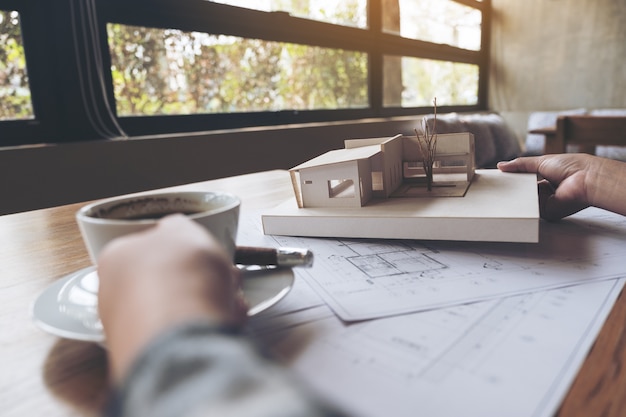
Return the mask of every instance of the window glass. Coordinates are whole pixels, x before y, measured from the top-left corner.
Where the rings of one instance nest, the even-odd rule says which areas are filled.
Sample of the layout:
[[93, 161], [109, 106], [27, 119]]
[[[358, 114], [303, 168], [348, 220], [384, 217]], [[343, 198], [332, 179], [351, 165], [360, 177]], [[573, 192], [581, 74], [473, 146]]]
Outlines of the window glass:
[[112, 71], [118, 115], [171, 115], [180, 114], [362, 108], [368, 106], [367, 53], [219, 35], [108, 24], [108, 31], [112, 62]]
[[[388, 33], [399, 35], [406, 38], [421, 40], [441, 44], [445, 44], [469, 50], [480, 50], [481, 44], [481, 30], [482, 14], [480, 10], [457, 3], [452, 0], [386, 0], [389, 4], [383, 8], [383, 30]], [[394, 7], [390, 7], [393, 3]]]
[[20, 27], [19, 14], [15, 11], [0, 11], [0, 120], [32, 119], [34, 116], [26, 67], [26, 63]]
[[341, 1], [333, 0], [311, 0], [307, 1], [297, 0], [215, 0], [214, 2], [251, 9], [270, 12], [273, 11], [283, 11], [295, 16], [335, 24], [363, 28], [367, 27], [367, 0], [345, 0]]
[[476, 65], [407, 57], [385, 56], [384, 61], [385, 80], [384, 105], [388, 107], [423, 107], [432, 106], [432, 100], [436, 97], [438, 106], [466, 105], [474, 105], [478, 103], [478, 89], [479, 67]]

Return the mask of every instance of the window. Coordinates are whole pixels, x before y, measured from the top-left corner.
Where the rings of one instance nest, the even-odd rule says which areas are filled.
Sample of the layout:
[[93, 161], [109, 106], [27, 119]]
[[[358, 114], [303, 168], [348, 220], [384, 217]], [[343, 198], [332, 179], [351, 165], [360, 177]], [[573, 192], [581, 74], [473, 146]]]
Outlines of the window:
[[0, 145], [84, 140], [260, 126], [420, 114], [431, 111], [434, 96], [441, 112], [486, 109], [487, 46], [490, 2], [474, 0], [254, 0], [55, 0], [0, 0], [0, 53], [12, 58], [0, 61], [0, 95], [3, 105], [0, 115]]
[[[432, 105], [433, 97], [437, 98], [438, 106], [469, 105], [478, 105], [478, 96], [479, 66], [474, 64], [457, 63], [448, 61], [425, 59], [420, 58], [384, 56], [385, 67], [390, 67], [392, 62], [399, 62], [401, 69], [401, 75], [398, 79], [402, 84], [403, 88], [401, 93], [395, 97], [390, 94], [385, 94], [384, 106], [419, 107], [426, 107]], [[390, 85], [394, 80], [389, 80]]]
[[304, 2], [295, 0], [289, 1], [261, 1], [239, 0], [215, 0], [215, 2], [225, 4], [269, 12], [282, 12], [295, 16], [340, 25], [367, 28], [367, 0], [346, 0], [342, 1], [328, 0], [311, 0]]
[[34, 118], [27, 72], [19, 15], [17, 11], [0, 11], [0, 120], [21, 120]]
[[109, 24], [108, 29], [114, 92], [118, 115], [125, 116], [166, 114], [223, 113], [354, 108], [366, 108], [368, 104], [367, 83], [367, 55], [362, 52], [220, 35]]
[[452, 0], [399, 0], [397, 4], [398, 8], [383, 8], [383, 31], [392, 34], [408, 38], [426, 41], [438, 44], [445, 44], [475, 51], [480, 50], [481, 42], [481, 29], [482, 15], [479, 9], [458, 3]]
[[384, 184], [383, 180], [382, 171], [373, 171], [371, 172], [372, 180], [372, 190], [377, 191], [384, 191]]
[[329, 198], [355, 198], [355, 186], [353, 180], [349, 179], [340, 179], [336, 180], [328, 180], [328, 188]]

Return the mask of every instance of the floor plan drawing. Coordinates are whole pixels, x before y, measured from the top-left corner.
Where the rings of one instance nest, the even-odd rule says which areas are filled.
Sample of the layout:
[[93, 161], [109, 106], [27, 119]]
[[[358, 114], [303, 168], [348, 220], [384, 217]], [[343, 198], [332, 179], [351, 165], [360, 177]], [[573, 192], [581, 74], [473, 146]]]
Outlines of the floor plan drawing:
[[506, 415], [512, 417], [550, 417], [556, 410], [624, 283], [624, 279], [596, 281], [591, 283], [495, 299], [487, 301], [356, 323], [343, 323], [323, 306], [281, 316], [254, 318], [251, 324], [257, 339], [268, 345], [279, 358], [326, 398], [330, 398], [355, 415], [370, 417], [385, 415], [412, 417], [416, 415], [477, 417]]
[[[626, 255], [626, 247], [623, 243], [626, 232], [626, 222], [623, 217], [597, 209], [588, 209], [570, 218], [556, 223], [541, 222], [540, 243], [453, 242], [449, 241], [314, 238], [279, 236], [264, 236], [263, 244], [310, 248], [315, 254], [315, 265], [309, 269], [296, 269], [296, 275], [301, 279], [306, 280], [343, 321], [357, 321], [442, 307], [576, 284], [593, 280], [615, 278], [624, 275], [623, 259]], [[554, 228], [559, 228], [559, 233], [549, 233]]]
[[313, 268], [295, 268], [296, 285], [283, 301], [250, 320], [248, 333], [314, 389], [354, 415], [366, 417], [427, 415], [432, 417], [465, 416], [553, 417], [626, 280], [625, 255], [626, 218], [596, 209], [589, 209], [558, 223], [542, 223], [539, 244], [285, 237], [262, 235], [257, 215], [243, 215], [238, 243], [247, 245], [307, 247], [316, 254]]

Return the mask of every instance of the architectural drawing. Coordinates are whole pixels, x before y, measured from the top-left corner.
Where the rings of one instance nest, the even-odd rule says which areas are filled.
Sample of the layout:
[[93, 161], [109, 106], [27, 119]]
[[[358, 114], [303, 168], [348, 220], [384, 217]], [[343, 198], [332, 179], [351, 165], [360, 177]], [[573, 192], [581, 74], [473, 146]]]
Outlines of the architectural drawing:
[[[257, 215], [243, 215], [238, 245], [305, 246], [314, 251], [317, 260], [313, 268], [295, 270], [301, 288], [276, 306], [251, 320], [249, 331], [319, 394], [358, 416], [369, 417], [388, 415], [412, 417], [418, 414], [433, 416], [478, 416], [553, 417], [624, 284], [623, 261], [626, 251], [623, 240], [626, 224], [625, 217], [594, 208], [585, 210], [559, 223], [544, 223], [545, 238], [539, 245], [520, 244], [436, 242], [360, 239], [319, 239], [261, 235]], [[363, 319], [390, 316], [376, 320]]]
[[426, 179], [423, 163], [424, 157], [417, 137], [399, 135], [389, 138], [375, 138], [346, 140], [344, 149], [332, 150], [291, 169], [290, 172], [298, 207], [363, 207], [374, 198], [415, 197], [464, 196], [474, 176], [474, 136], [470, 133], [438, 134], [434, 171], [434, 186], [431, 192], [426, 189]]
[[335, 401], [351, 415], [374, 417], [385, 415], [412, 417], [416, 415], [480, 417], [484, 416], [543, 417], [553, 416], [610, 309], [623, 286], [624, 279], [593, 282], [581, 285], [524, 294], [482, 302], [351, 324], [345, 324], [320, 307], [279, 316], [254, 318], [251, 323], [252, 333], [264, 343], [302, 379], [325, 398]]
[[[536, 244], [514, 243], [503, 244], [484, 242], [438, 242], [434, 241], [362, 239], [314, 239], [303, 237], [272, 236], [278, 246], [309, 247], [315, 254], [316, 262], [313, 268], [298, 270], [297, 275], [307, 281], [343, 321], [357, 321], [418, 311], [574, 284], [586, 281], [607, 279], [623, 276], [623, 261], [626, 251], [623, 242], [623, 232], [626, 228], [626, 220], [621, 216], [590, 208], [558, 223], [542, 223], [542, 236], [550, 236]], [[596, 218], [604, 219], [604, 228], [590, 228]]]

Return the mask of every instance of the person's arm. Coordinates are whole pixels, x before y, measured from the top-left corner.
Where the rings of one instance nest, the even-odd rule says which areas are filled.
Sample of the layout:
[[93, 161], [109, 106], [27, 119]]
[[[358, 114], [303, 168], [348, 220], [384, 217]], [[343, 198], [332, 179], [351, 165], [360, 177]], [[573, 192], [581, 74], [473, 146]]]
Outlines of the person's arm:
[[213, 325], [202, 320], [178, 325], [158, 335], [139, 355], [114, 393], [104, 417], [197, 417], [201, 416], [276, 417], [339, 417], [340, 414], [306, 392], [300, 382], [296, 381], [289, 371], [272, 360], [260, 354], [249, 339], [232, 327]]
[[557, 220], [575, 213], [589, 206], [594, 206], [621, 214], [626, 216], [626, 163], [618, 161], [585, 154], [556, 154], [533, 157], [521, 157], [511, 161], [498, 163], [498, 168], [505, 172], [527, 172], [539, 174], [542, 178], [539, 183], [540, 214], [544, 218], [551, 221]]
[[185, 417], [202, 415], [273, 416], [336, 416], [310, 397], [283, 367], [260, 354], [250, 341], [238, 331], [246, 315], [246, 309], [239, 289], [238, 274], [216, 241], [201, 227], [179, 214], [162, 219], [155, 228], [115, 240], [104, 249], [98, 261], [99, 288], [99, 313], [104, 329], [110, 366], [116, 389], [106, 413], [110, 417], [141, 416]]

